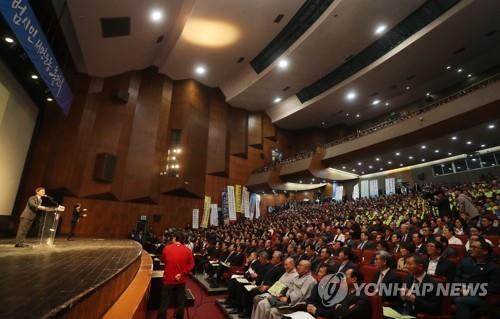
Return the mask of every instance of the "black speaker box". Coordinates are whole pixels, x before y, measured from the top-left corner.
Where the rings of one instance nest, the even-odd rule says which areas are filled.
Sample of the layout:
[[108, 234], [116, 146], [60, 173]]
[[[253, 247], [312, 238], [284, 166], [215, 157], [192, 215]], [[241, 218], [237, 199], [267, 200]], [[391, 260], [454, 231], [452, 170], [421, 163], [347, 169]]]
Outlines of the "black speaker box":
[[123, 103], [127, 103], [129, 98], [129, 94], [127, 90], [121, 89], [115, 88], [117, 89], [113, 89], [111, 94], [111, 98], [114, 102]]
[[115, 173], [117, 159], [115, 155], [107, 153], [97, 153], [96, 158], [94, 169], [94, 179], [97, 181], [110, 183], [113, 181]]

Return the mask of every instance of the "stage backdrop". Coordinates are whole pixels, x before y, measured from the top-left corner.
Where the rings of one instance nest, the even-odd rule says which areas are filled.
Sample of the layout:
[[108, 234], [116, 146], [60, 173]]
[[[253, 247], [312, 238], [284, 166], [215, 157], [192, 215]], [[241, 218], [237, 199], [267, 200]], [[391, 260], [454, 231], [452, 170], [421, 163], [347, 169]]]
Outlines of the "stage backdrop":
[[11, 215], [19, 185], [32, 137], [38, 113], [38, 109], [33, 103], [24, 90], [17, 82], [2, 62], [0, 62], [0, 179], [1, 183], [0, 190], [0, 215]]

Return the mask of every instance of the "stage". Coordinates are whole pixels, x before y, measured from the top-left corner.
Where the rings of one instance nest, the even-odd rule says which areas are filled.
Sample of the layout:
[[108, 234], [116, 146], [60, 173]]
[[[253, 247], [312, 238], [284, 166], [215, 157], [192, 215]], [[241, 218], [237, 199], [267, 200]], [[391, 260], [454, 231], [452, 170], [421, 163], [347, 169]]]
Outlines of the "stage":
[[[98, 301], [104, 312], [115, 300], [103, 301], [99, 295], [110, 295], [118, 297], [123, 292], [122, 286], [127, 285], [132, 280], [140, 266], [142, 248], [140, 244], [129, 240], [78, 239], [69, 242], [65, 239], [56, 239], [54, 248], [14, 248], [14, 240], [0, 240], [0, 318], [49, 318], [65, 316], [76, 309], [80, 305], [94, 298], [93, 303]], [[103, 315], [98, 313], [98, 308], [93, 315], [97, 316]], [[103, 292], [104, 287], [109, 290]]]

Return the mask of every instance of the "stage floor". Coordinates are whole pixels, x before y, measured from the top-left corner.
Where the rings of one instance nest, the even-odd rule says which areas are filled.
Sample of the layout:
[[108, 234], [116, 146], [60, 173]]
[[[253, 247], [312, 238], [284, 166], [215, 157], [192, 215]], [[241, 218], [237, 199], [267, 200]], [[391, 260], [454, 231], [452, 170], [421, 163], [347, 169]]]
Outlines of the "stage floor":
[[139, 244], [131, 240], [78, 239], [74, 241], [68, 241], [64, 239], [56, 239], [54, 248], [14, 248], [14, 240], [0, 240], [0, 318], [44, 318], [55, 317], [80, 299], [84, 297], [124, 269], [140, 256], [142, 248]]

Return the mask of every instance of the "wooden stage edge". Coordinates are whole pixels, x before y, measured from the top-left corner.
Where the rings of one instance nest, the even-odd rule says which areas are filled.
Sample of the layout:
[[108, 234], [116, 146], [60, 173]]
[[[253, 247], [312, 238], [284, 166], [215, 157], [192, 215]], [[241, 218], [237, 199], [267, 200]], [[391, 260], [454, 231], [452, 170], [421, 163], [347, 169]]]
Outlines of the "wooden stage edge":
[[151, 279], [153, 268], [153, 264], [152, 259], [148, 252], [143, 249], [140, 260], [141, 260], [140, 266], [134, 278], [125, 290], [108, 311], [104, 314], [103, 319], [129, 318], [138, 319], [146, 319], [149, 292]]

